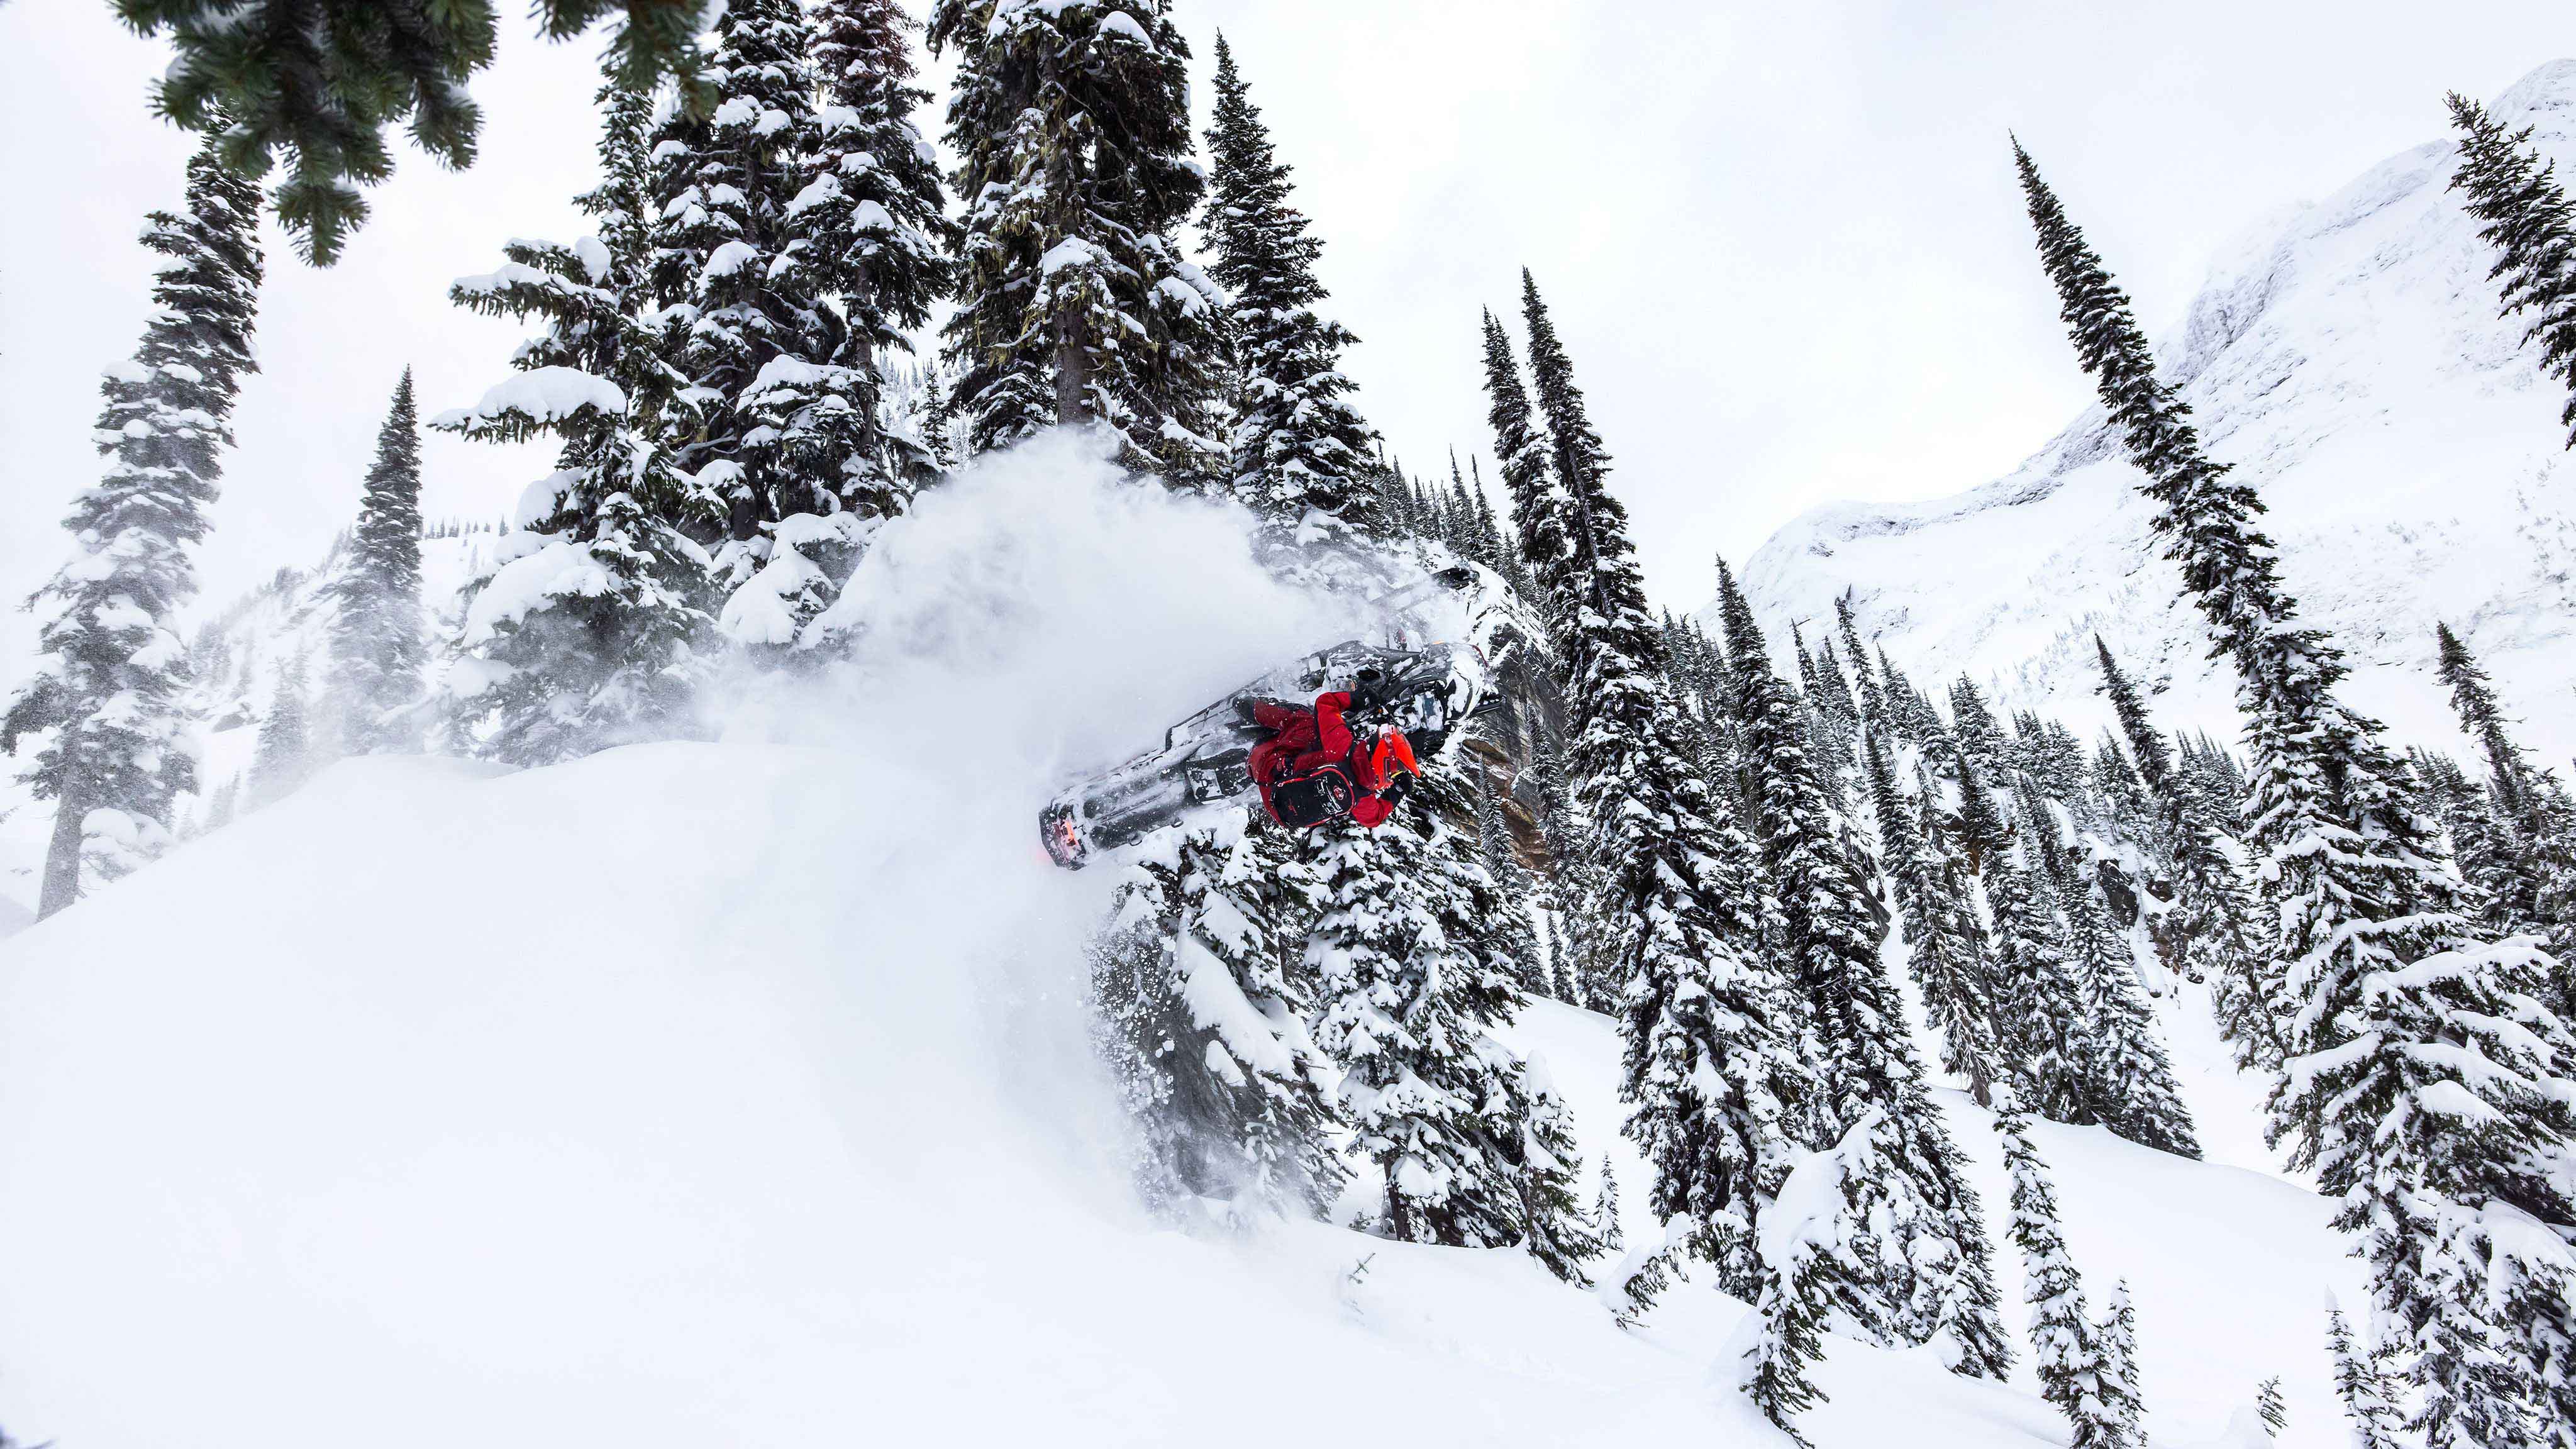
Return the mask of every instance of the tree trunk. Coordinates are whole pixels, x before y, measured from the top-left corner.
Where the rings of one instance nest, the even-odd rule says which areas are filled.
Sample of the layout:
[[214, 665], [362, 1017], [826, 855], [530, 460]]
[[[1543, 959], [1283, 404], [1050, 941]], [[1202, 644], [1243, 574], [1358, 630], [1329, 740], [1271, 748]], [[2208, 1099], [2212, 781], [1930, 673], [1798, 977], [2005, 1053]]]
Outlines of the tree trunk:
[[68, 784], [57, 803], [57, 812], [45, 864], [38, 911], [39, 919], [49, 917], [74, 903], [79, 896], [86, 804]]
[[[1059, 298], [1053, 305], [1051, 321], [1054, 338], [1052, 365], [1058, 424], [1072, 427], [1088, 420], [1086, 367], [1080, 323]], [[1046, 166], [1053, 233], [1044, 239], [1049, 247], [1073, 236], [1083, 209], [1077, 186], [1072, 149], [1060, 123], [1050, 136]], [[1042, 94], [1061, 98], [1056, 52], [1050, 47], [1042, 53], [1040, 67]]]

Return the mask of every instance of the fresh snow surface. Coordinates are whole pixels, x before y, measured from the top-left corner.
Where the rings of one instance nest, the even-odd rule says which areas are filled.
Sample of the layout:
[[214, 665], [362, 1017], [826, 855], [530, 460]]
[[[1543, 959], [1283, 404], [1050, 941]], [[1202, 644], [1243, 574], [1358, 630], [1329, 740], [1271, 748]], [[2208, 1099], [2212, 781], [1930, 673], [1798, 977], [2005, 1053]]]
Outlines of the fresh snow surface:
[[621, 389], [607, 379], [567, 366], [545, 366], [517, 373], [490, 388], [473, 408], [446, 411], [430, 421], [432, 427], [445, 428], [500, 422], [516, 415], [532, 427], [571, 417], [591, 408], [607, 413], [623, 412], [627, 402]]
[[[1081, 942], [1105, 909], [1114, 873], [1056, 871], [1035, 842], [1032, 811], [1071, 769], [1132, 750], [1178, 714], [1348, 623], [1267, 580], [1249, 561], [1241, 516], [1118, 483], [1097, 449], [1055, 441], [973, 470], [881, 535], [855, 590], [871, 601], [848, 669], [742, 700], [721, 742], [633, 746], [539, 772], [428, 758], [350, 761], [0, 949], [0, 1424], [71, 1449], [777, 1444], [1309, 1445], [1364, 1423], [1372, 1439], [1435, 1445], [1774, 1444], [1717, 1358], [1744, 1311], [1702, 1282], [1679, 1285], [1635, 1334], [1518, 1253], [1398, 1246], [1317, 1224], [1183, 1231], [1149, 1221], [1127, 1191], [1121, 1116], [1088, 1051]], [[2264, 1376], [2286, 1375], [2292, 1449], [2342, 1445], [2321, 1338], [2326, 1291], [2359, 1301], [2318, 1199], [2276, 1178], [2042, 1125], [2077, 1260], [2098, 1303], [2119, 1275], [2136, 1290], [2150, 1427], [2162, 1445], [2215, 1441]], [[1834, 1341], [1807, 1429], [1822, 1449], [2062, 1445], [2064, 1426], [2029, 1390], [1954, 1379], [1933, 1359]], [[1606, 1019], [1541, 1001], [1510, 1029], [1569, 1100], [1588, 1161], [1611, 1153], [1632, 1239], [1649, 1232], [1646, 1173], [1618, 1135], [1618, 1039]], [[2006, 1196], [1985, 1114], [1944, 1094], [1996, 1228]], [[2019, 1266], [2007, 1248], [1997, 1265], [2018, 1328]]]
[[[2517, 345], [2527, 320], [2498, 320], [2489, 249], [2448, 187], [2455, 151], [2445, 138], [2389, 158], [2325, 200], [2291, 209], [2218, 260], [2181, 330], [2160, 349], [2162, 375], [2181, 386], [2213, 454], [2261, 492], [2291, 590], [2357, 665], [2351, 701], [2390, 722], [2400, 739], [2465, 752], [2433, 675], [2435, 622], [2458, 628], [2522, 720], [2524, 742], [2563, 770], [2576, 741], [2576, 471], [2557, 420], [2566, 393]], [[2232, 681], [2206, 660], [2205, 631], [2147, 530], [2151, 509], [2098, 404], [2009, 476], [1959, 497], [1907, 505], [1828, 505], [1789, 524], [1746, 563], [1744, 585], [1765, 618], [1830, 630], [1834, 598], [1852, 588], [1864, 636], [1877, 635], [1899, 667], [1935, 697], [1963, 671], [1991, 687], [1999, 708], [2035, 707], [2067, 717], [2080, 736], [2107, 722], [2091, 636], [2099, 630], [2134, 673], [2169, 691], [2151, 702], [2164, 722], [2233, 738]], [[2576, 60], [2535, 70], [2494, 103], [2500, 120], [2535, 126], [2534, 141], [2565, 176], [2576, 169]], [[2087, 200], [2118, 178], [2049, 173], [2081, 225]], [[2124, 264], [2115, 239], [2094, 236], [2115, 274]], [[2048, 283], [2033, 258], [2027, 285], [2044, 296]]]

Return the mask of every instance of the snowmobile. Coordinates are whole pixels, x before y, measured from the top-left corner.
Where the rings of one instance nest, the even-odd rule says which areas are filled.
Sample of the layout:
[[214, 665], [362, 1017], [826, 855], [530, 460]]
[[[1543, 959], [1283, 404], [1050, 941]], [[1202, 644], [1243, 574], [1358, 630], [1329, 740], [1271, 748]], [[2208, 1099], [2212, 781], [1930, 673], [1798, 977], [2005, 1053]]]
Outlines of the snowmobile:
[[[1484, 659], [1471, 643], [1432, 643], [1413, 647], [1349, 639], [1270, 671], [1170, 727], [1159, 746], [1062, 791], [1040, 812], [1041, 839], [1057, 865], [1078, 870], [1095, 854], [1120, 848], [1201, 808], [1247, 803], [1258, 794], [1247, 763], [1252, 748], [1268, 735], [1251, 723], [1242, 703], [1256, 699], [1306, 700], [1329, 690], [1346, 689], [1360, 697], [1346, 717], [1355, 725], [1395, 726], [1426, 763], [1452, 742], [1465, 722], [1489, 706]], [[1475, 580], [1468, 570], [1449, 570], [1430, 582], [1374, 602], [1398, 616], [1444, 589], [1464, 588]]]

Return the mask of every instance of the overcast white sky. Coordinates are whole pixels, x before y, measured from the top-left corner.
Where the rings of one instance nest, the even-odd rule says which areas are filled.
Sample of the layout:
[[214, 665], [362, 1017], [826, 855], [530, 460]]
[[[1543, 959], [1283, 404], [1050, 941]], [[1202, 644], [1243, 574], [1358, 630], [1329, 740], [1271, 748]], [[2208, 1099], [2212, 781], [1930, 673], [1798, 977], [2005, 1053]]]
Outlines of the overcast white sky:
[[[1201, 82], [1215, 31], [1226, 30], [1322, 233], [1333, 310], [1365, 339], [1346, 364], [1396, 454], [1419, 468], [1485, 445], [1477, 309], [1516, 305], [1518, 268], [1537, 271], [1613, 453], [1657, 602], [1695, 608], [1712, 590], [1711, 552], [1741, 558], [1790, 517], [1821, 501], [1946, 495], [2005, 472], [2070, 418], [2087, 396], [2030, 251], [2005, 137], [2017, 129], [2159, 331], [2180, 317], [2213, 252], [2270, 211], [2330, 191], [2379, 158], [2438, 135], [2445, 88], [2490, 95], [2567, 47], [2564, 4], [2456, 2], [2431, 24], [2418, 4], [2170, 0], [2154, 6], [1880, 0], [1788, 5], [1665, 0], [1178, 0]], [[505, 237], [572, 235], [571, 195], [589, 183], [593, 45], [546, 45], [508, 4], [502, 58], [473, 87], [487, 114], [480, 162], [462, 174], [408, 156], [336, 269], [308, 269], [274, 235], [258, 338], [264, 371], [247, 389], [205, 581], [221, 600], [283, 563], [307, 564], [350, 514], [385, 401], [402, 366], [416, 365], [425, 412], [469, 402], [503, 373], [518, 330], [447, 306], [447, 280], [491, 267]], [[150, 263], [133, 239], [144, 211], [176, 202], [187, 140], [147, 114], [146, 88], [164, 56], [113, 23], [104, 0], [0, 2], [0, 305], [0, 598], [22, 598], [62, 557], [61, 507], [97, 469], [88, 441], [98, 372], [131, 350], [145, 306]], [[535, 457], [435, 437], [426, 448], [427, 506], [434, 514], [499, 514], [542, 463]], [[24, 648], [22, 617], [0, 639]]]

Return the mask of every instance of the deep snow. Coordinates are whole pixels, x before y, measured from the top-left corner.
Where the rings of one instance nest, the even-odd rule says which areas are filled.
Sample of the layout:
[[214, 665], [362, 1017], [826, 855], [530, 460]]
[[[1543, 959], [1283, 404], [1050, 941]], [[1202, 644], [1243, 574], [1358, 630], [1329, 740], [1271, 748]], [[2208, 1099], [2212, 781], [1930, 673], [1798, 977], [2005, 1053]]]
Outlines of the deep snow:
[[[2465, 750], [2432, 674], [2435, 622], [2448, 621], [2480, 655], [2541, 758], [2564, 768], [2576, 742], [2576, 471], [2557, 420], [2566, 392], [2517, 344], [2528, 319], [2497, 319], [2491, 250], [2448, 187], [2455, 155], [2447, 136], [2390, 158], [2321, 201], [2285, 209], [2216, 261], [2182, 328], [2159, 347], [2160, 370], [2192, 407], [2211, 453], [2260, 491], [2290, 590], [2356, 663], [2351, 702], [2386, 718], [2402, 740]], [[2062, 714], [2085, 736], [2108, 721], [2091, 639], [2098, 630], [2160, 697], [2152, 702], [2165, 723], [2235, 738], [2230, 679], [2206, 660], [2205, 631], [2147, 530], [2150, 509], [2098, 403], [2008, 476], [1964, 495], [1912, 504], [1824, 506], [1787, 525], [1744, 564], [1744, 586], [1765, 617], [1831, 630], [1834, 598], [1851, 588], [1864, 635], [1878, 635], [1899, 667], [1934, 694], [1964, 671], [1991, 689], [1999, 706]], [[2566, 173], [2576, 166], [2576, 59], [2538, 68], [2494, 102], [2500, 120], [2535, 126], [2534, 143]], [[2117, 177], [2046, 172], [2079, 223]], [[2116, 275], [2126, 262], [2117, 236], [2091, 236]], [[2427, 136], [2443, 124], [2437, 97], [2425, 97]], [[2034, 256], [2027, 284], [2040, 297], [2049, 286]]]
[[[1303, 1445], [1351, 1436], [1423, 1444], [1774, 1443], [1715, 1360], [1742, 1310], [1703, 1284], [1681, 1286], [1636, 1334], [1516, 1253], [1398, 1247], [1316, 1224], [1186, 1234], [1146, 1220], [1126, 1190], [1121, 1122], [1087, 1052], [1080, 945], [1112, 878], [1048, 867], [1030, 813], [1066, 770], [1132, 750], [1170, 717], [1345, 622], [1261, 576], [1230, 513], [1120, 486], [1069, 441], [976, 469], [888, 532], [860, 578], [877, 618], [854, 665], [817, 684], [744, 698], [722, 743], [635, 746], [533, 773], [422, 758], [351, 761], [0, 949], [0, 1424], [75, 1449], [445, 1445], [951, 1443]], [[2120, 1274], [2136, 1288], [2151, 1427], [2164, 1445], [2213, 1439], [2269, 1373], [2288, 1375], [2292, 1449], [2340, 1444], [2321, 1343], [2325, 1289], [2358, 1301], [2316, 1198], [2269, 1175], [2166, 1158], [2087, 1130], [2042, 1129], [2096, 1300]], [[2062, 1444], [2062, 1425], [2027, 1391], [1952, 1379], [1930, 1357], [1835, 1343], [1810, 1431], [1822, 1446]], [[1601, 1018], [1539, 1002], [1511, 1034], [1549, 1062], [1589, 1155], [1613, 1153], [1633, 1234], [1643, 1232], [1644, 1173], [1617, 1135], [1616, 1037]], [[1983, 1114], [1950, 1100], [1997, 1226], [2004, 1196]], [[1997, 1264], [2019, 1327], [2017, 1261]]]

